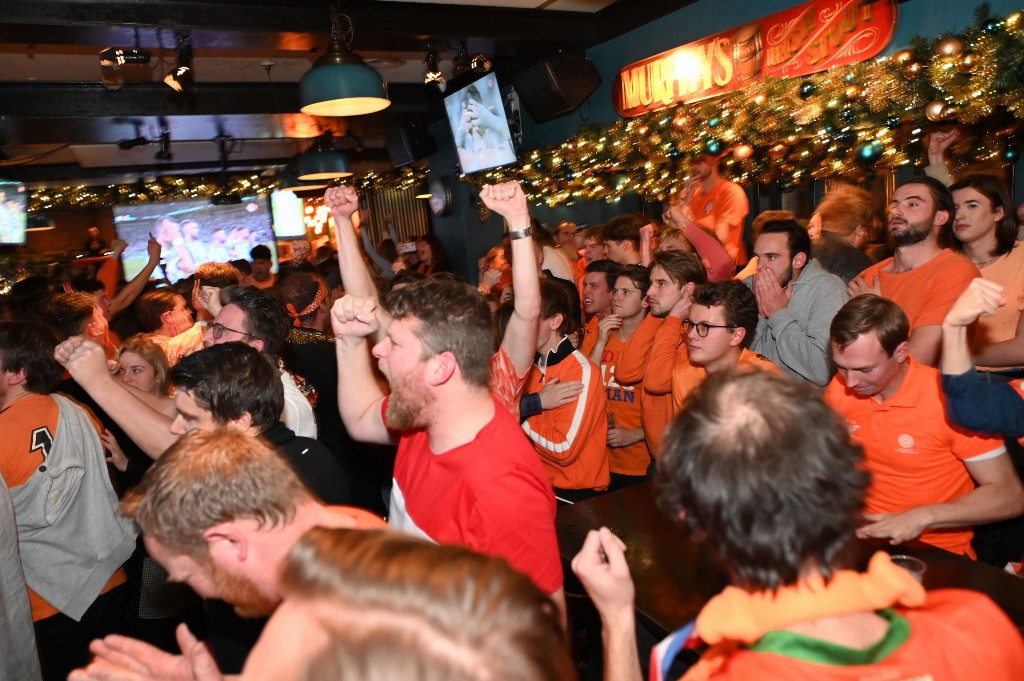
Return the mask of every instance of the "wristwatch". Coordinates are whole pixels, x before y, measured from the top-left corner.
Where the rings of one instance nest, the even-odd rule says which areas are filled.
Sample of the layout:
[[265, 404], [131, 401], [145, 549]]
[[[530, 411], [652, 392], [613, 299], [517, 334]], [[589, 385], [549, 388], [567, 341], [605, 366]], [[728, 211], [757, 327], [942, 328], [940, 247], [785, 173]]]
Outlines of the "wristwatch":
[[520, 230], [510, 231], [509, 233], [511, 240], [516, 240], [524, 238], [530, 237], [534, 232], [532, 225], [524, 229]]

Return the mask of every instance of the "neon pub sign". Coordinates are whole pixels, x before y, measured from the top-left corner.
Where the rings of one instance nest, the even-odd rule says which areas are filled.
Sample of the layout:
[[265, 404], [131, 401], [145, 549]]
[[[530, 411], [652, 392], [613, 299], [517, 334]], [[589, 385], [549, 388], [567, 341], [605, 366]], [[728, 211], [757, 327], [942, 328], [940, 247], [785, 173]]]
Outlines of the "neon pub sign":
[[738, 90], [765, 76], [782, 77], [802, 76], [823, 71], [833, 67], [867, 60], [879, 54], [892, 39], [897, 17], [896, 0], [813, 0], [745, 25], [675, 48], [624, 67], [616, 77], [614, 96], [617, 112], [624, 117], [633, 117], [679, 104], [697, 101]]

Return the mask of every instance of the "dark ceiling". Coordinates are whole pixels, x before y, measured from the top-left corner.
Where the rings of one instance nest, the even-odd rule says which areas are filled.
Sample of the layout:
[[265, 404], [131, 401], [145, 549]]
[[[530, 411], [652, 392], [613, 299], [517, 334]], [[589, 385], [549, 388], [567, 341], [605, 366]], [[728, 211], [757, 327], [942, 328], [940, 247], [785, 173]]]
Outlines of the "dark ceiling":
[[[298, 113], [298, 80], [327, 46], [332, 2], [312, 0], [273, 3], [250, 0], [22, 0], [0, 3], [0, 149], [9, 160], [0, 161], [0, 176], [22, 181], [49, 184], [133, 180], [142, 175], [201, 172], [219, 168], [216, 136], [233, 137], [232, 169], [280, 167], [324, 129], [336, 133], [338, 148], [362, 148], [352, 156], [356, 170], [390, 167], [384, 149], [387, 134], [409, 124], [429, 121], [436, 113], [441, 94], [432, 86], [422, 85], [423, 57], [428, 43], [441, 48], [442, 70], [451, 70], [450, 60], [460, 39], [466, 39], [470, 54], [487, 54], [503, 82], [559, 51], [581, 51], [656, 19], [696, 0], [507, 0], [477, 5], [369, 0], [343, 0], [339, 6], [354, 24], [353, 50], [376, 67], [388, 82], [392, 105], [381, 113], [347, 119], [315, 118]], [[118, 92], [104, 89], [97, 53], [106, 46], [131, 47], [136, 42], [154, 56], [150, 64], [124, 68], [125, 84]], [[159, 81], [174, 64], [174, 47], [182, 34], [191, 36], [197, 85], [194, 98], [176, 94]], [[141, 135], [153, 139], [159, 135], [161, 116], [171, 133], [173, 161], [154, 161], [155, 145], [118, 150], [116, 142]]]

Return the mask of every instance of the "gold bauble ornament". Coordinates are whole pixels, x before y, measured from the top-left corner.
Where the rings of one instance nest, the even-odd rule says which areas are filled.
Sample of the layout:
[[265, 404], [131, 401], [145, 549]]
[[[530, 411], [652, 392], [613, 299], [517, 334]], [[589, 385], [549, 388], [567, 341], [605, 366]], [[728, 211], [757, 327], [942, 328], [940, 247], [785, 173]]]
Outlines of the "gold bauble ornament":
[[960, 60], [958, 64], [958, 70], [962, 73], [971, 73], [979, 66], [980, 59], [977, 55], [970, 53], [966, 53]]
[[769, 148], [768, 153], [770, 157], [777, 160], [783, 158], [786, 154], [788, 150], [783, 144], [777, 144]]
[[641, 135], [646, 135], [649, 130], [648, 126], [646, 125], [640, 125], [637, 129], [637, 133]]
[[752, 102], [756, 105], [760, 106], [764, 104], [767, 99], [766, 95], [762, 92], [759, 92], [752, 96]]
[[794, 134], [789, 134], [791, 135], [786, 136], [784, 140], [787, 145], [792, 146], [796, 144], [800, 139], [798, 135]]
[[892, 57], [893, 61], [899, 64], [904, 64], [914, 58], [914, 55], [912, 51], [908, 49], [904, 49], [895, 53]]
[[741, 161], [750, 158], [753, 154], [754, 150], [752, 146], [747, 144], [740, 144], [733, 148], [733, 154], [734, 158]]
[[687, 125], [688, 121], [687, 117], [681, 114], [674, 116], [672, 123], [677, 128], [683, 128]]
[[925, 67], [922, 62], [917, 60], [911, 60], [903, 63], [903, 73], [905, 78], [909, 80], [915, 80], [921, 76]]
[[659, 145], [662, 140], [662, 136], [656, 133], [651, 135], [648, 139], [649, 143], [653, 145]]
[[928, 120], [934, 122], [938, 122], [944, 120], [945, 116], [945, 111], [947, 107], [947, 102], [940, 100], [936, 100], [929, 103], [925, 106], [925, 115]]
[[859, 96], [861, 92], [861, 88], [856, 85], [850, 85], [845, 89], [846, 98], [853, 99]]
[[935, 49], [935, 54], [941, 61], [951, 62], [959, 59], [964, 51], [964, 43], [958, 38], [951, 36], [939, 41]]

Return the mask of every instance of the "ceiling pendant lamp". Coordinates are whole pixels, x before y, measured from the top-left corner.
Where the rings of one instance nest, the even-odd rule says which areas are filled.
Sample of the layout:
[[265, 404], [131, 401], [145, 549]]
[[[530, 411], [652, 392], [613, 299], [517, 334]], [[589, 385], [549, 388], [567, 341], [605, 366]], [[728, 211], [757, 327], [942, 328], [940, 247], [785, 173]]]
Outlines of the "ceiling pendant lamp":
[[352, 116], [373, 113], [384, 109], [391, 104], [387, 92], [387, 85], [378, 73], [350, 50], [353, 32], [351, 19], [336, 7], [331, 10], [332, 21], [331, 38], [326, 54], [315, 62], [312, 69], [303, 76], [299, 84], [300, 111], [305, 114], [319, 116]]
[[299, 157], [296, 164], [298, 179], [302, 181], [314, 181], [329, 180], [346, 177], [352, 175], [347, 156], [333, 147], [331, 139], [331, 133], [327, 132], [321, 136], [305, 151]]
[[297, 173], [289, 167], [286, 167], [277, 173], [278, 187], [278, 191], [290, 191], [294, 192], [326, 189], [327, 184], [315, 182], [304, 182], [298, 179]]

